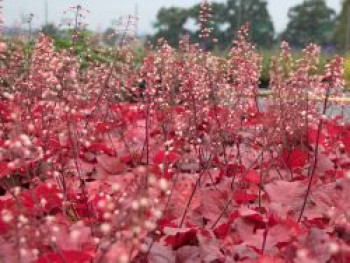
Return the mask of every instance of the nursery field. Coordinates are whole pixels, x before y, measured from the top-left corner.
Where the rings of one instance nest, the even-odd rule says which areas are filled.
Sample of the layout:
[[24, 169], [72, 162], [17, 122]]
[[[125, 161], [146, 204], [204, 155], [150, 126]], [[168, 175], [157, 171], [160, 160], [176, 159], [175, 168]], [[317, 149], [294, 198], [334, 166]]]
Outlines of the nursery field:
[[[338, 57], [330, 58], [323, 70], [319, 70], [320, 47], [309, 44], [298, 59], [293, 58], [289, 45], [283, 41], [279, 52], [270, 62], [269, 95], [261, 98], [258, 90], [261, 71], [262, 56], [248, 40], [248, 26], [242, 26], [227, 57], [217, 56], [184, 38], [176, 49], [161, 40], [155, 50], [145, 50], [145, 57], [136, 65], [135, 50], [128, 45], [120, 45], [113, 50], [111, 62], [103, 63], [96, 60], [82, 62], [75, 49], [55, 49], [51, 38], [41, 34], [34, 40], [30, 53], [22, 44], [9, 41], [0, 41], [0, 262], [97, 262], [201, 263], [238, 262], [280, 263], [285, 262], [350, 262], [350, 128], [348, 99], [335, 101], [334, 97], [344, 97], [344, 58]], [[204, 35], [204, 41], [211, 41]]]

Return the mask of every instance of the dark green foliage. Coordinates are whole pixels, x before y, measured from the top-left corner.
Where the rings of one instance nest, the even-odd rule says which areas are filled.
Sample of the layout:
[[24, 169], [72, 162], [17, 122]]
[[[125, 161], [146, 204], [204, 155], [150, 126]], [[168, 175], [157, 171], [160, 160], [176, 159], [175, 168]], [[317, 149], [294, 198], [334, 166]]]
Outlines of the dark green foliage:
[[60, 31], [55, 25], [50, 23], [51, 24], [47, 24], [43, 26], [41, 31], [46, 35], [47, 35], [53, 38], [59, 37], [60, 33]]
[[336, 15], [335, 11], [327, 6], [324, 0], [307, 0], [300, 4], [295, 6], [289, 10], [288, 16], [290, 20], [285, 31], [282, 35], [282, 39], [288, 41], [290, 45], [296, 48], [302, 48], [310, 43], [314, 43], [323, 46], [334, 44], [333, 38], [334, 34], [335, 22]]
[[249, 23], [251, 26], [251, 40], [259, 46], [264, 47], [271, 47], [273, 42], [274, 34], [274, 27], [272, 22], [271, 17], [267, 8], [267, 2], [263, 0], [228, 0], [225, 10], [225, 19], [229, 22], [230, 26], [226, 32], [227, 36], [232, 38], [233, 34], [244, 24]]
[[350, 0], [343, 0], [343, 3], [341, 12], [337, 20], [337, 24], [336, 29], [335, 38], [337, 45], [338, 48], [345, 49], [347, 44], [349, 49], [350, 47], [350, 25], [347, 24], [350, 20]]
[[[272, 20], [267, 8], [267, 2], [264, 0], [229, 0], [225, 3], [212, 3], [212, 37], [218, 40], [218, 48], [230, 48], [235, 32], [244, 24], [249, 23], [251, 26], [251, 40], [259, 46], [264, 47], [269, 47], [273, 44], [274, 30]], [[152, 37], [153, 43], [159, 38], [165, 38], [171, 46], [177, 46], [179, 40], [183, 34], [189, 34], [194, 41], [198, 41], [199, 29], [190, 30], [185, 27], [188, 20], [194, 20], [198, 26], [198, 17], [200, 9], [200, 5], [198, 4], [188, 9], [175, 7], [167, 8], [163, 8], [158, 12], [157, 21], [154, 26], [156, 30], [156, 34]]]
[[[225, 5], [221, 3], [212, 3], [212, 19], [210, 27], [212, 31], [211, 37], [218, 40], [219, 47], [223, 48], [228, 47], [231, 43], [232, 37], [229, 39], [226, 38], [225, 29], [224, 27], [227, 22], [225, 19]], [[202, 41], [199, 38], [200, 33], [200, 29], [198, 25], [198, 15], [200, 12], [200, 4], [197, 4], [188, 10], [188, 18], [196, 22], [197, 28], [194, 30], [192, 30], [190, 35], [192, 40], [199, 43]], [[213, 43], [208, 43], [209, 47], [207, 48], [213, 49]]]
[[154, 42], [160, 38], [163, 38], [167, 40], [169, 44], [174, 46], [177, 45], [180, 39], [182, 34], [191, 33], [183, 29], [189, 14], [187, 9], [175, 7], [171, 7], [169, 8], [161, 8], [157, 15], [157, 21], [154, 25], [157, 32], [153, 37]]
[[104, 32], [102, 36], [103, 43], [109, 46], [114, 46], [116, 44], [118, 36], [116, 30], [113, 28], [107, 28]]

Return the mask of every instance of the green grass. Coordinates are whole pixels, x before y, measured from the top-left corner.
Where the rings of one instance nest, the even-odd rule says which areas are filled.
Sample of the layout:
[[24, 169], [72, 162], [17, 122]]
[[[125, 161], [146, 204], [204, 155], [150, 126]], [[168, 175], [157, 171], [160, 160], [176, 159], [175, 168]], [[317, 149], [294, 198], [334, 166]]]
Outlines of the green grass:
[[348, 53], [345, 58], [344, 73], [345, 78], [346, 82], [346, 87], [344, 88], [348, 91], [350, 91], [350, 53]]

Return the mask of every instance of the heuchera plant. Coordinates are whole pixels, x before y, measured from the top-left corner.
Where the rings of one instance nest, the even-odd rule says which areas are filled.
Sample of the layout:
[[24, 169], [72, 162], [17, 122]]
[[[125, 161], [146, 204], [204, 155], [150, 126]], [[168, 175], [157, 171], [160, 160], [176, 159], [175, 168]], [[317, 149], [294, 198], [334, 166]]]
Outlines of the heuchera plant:
[[[55, 51], [51, 38], [38, 35], [32, 54], [28, 57], [20, 44], [0, 42], [0, 191], [0, 254], [2, 262], [153, 262], [350, 262], [350, 126], [344, 114], [344, 105], [338, 105], [331, 97], [342, 94], [343, 80], [342, 58], [338, 57], [329, 62], [324, 73], [316, 71], [321, 48], [314, 45], [306, 47], [300, 60], [293, 59], [288, 43], [282, 43], [280, 55], [273, 60], [271, 67], [271, 97], [260, 99], [258, 93], [261, 58], [256, 48], [248, 40], [248, 25], [239, 31], [227, 58], [216, 56], [198, 44], [191, 44], [188, 37], [183, 38], [176, 50], [160, 39], [157, 49], [148, 51], [140, 67], [135, 67], [133, 48], [119, 44], [111, 64], [90, 62], [82, 71], [79, 58], [70, 51]], [[210, 6], [204, 2], [201, 13], [201, 41], [210, 42]], [[338, 114], [331, 114], [336, 107], [342, 109]]]

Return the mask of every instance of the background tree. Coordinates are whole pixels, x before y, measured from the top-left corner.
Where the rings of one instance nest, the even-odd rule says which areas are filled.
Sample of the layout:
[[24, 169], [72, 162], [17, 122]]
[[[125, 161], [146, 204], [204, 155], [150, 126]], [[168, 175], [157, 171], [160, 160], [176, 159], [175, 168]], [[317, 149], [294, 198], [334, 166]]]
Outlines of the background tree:
[[293, 46], [297, 48], [301, 48], [312, 42], [313, 43], [323, 46], [334, 44], [333, 35], [334, 37], [335, 19], [336, 14], [335, 11], [327, 6], [324, 0], [307, 0], [300, 4], [295, 6], [290, 9], [288, 14], [289, 22], [285, 31], [282, 35], [282, 39], [288, 41]]
[[[213, 2], [211, 6], [212, 10], [212, 37], [218, 39], [220, 48], [226, 48], [231, 45], [233, 37], [241, 26], [246, 23], [251, 23], [251, 37], [253, 42], [263, 47], [270, 47], [274, 39], [274, 27], [269, 13], [267, 7], [267, 2], [264, 0], [228, 0], [227, 3], [221, 3]], [[200, 10], [200, 3], [188, 9], [175, 7], [169, 8], [162, 8], [158, 13], [155, 25], [156, 33], [153, 37], [154, 41], [162, 36], [172, 45], [176, 46], [181, 35], [186, 34], [190, 34], [193, 39], [198, 41], [199, 27], [193, 29], [185, 28], [186, 24], [193, 19], [197, 25], [199, 24], [198, 17]]]
[[41, 30], [44, 34], [49, 36], [53, 38], [57, 38], [59, 36], [60, 32], [60, 31], [54, 24], [50, 23], [48, 24], [44, 24], [46, 25], [42, 26], [42, 30]]
[[226, 31], [226, 39], [232, 39], [232, 37], [238, 30], [243, 24], [250, 23], [251, 27], [251, 40], [258, 45], [264, 47], [269, 47], [273, 43], [274, 35], [274, 28], [270, 14], [267, 8], [267, 2], [264, 0], [228, 0], [226, 6], [225, 11], [224, 18], [228, 23], [229, 27]]
[[156, 29], [156, 33], [151, 40], [155, 41], [160, 38], [165, 38], [171, 46], [177, 46], [180, 39], [182, 35], [183, 35], [191, 32], [185, 30], [184, 26], [187, 20], [188, 16], [188, 10], [184, 8], [174, 7], [168, 8], [161, 8], [157, 15], [157, 20], [153, 27]]
[[338, 47], [342, 49], [343, 49], [347, 48], [349, 51], [350, 45], [350, 23], [349, 25], [350, 19], [350, 0], [343, 0], [343, 3], [341, 12], [337, 20], [335, 39]]
[[115, 29], [113, 28], [108, 28], [103, 32], [102, 37], [102, 39], [103, 43], [109, 46], [114, 46], [117, 40], [117, 33]]
[[[227, 46], [227, 41], [225, 38], [227, 28], [225, 28], [227, 22], [225, 19], [225, 9], [226, 7], [224, 3], [217, 3], [215, 2], [211, 4], [211, 17], [210, 26], [212, 30], [211, 35], [212, 38], [217, 40], [219, 46], [223, 48]], [[199, 36], [201, 30], [199, 26], [198, 27], [199, 23], [198, 19], [200, 11], [201, 6], [202, 5], [198, 4], [189, 9], [188, 14], [188, 19], [192, 19], [196, 23], [197, 27], [192, 31], [191, 38], [196, 42], [200, 42]], [[211, 45], [207, 48], [212, 48], [212, 42]]]

